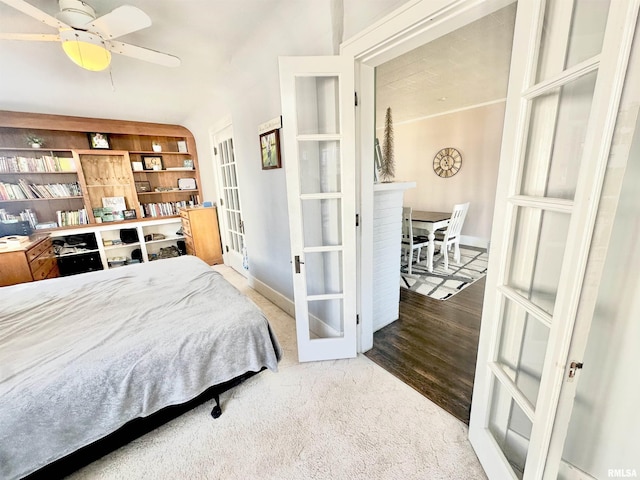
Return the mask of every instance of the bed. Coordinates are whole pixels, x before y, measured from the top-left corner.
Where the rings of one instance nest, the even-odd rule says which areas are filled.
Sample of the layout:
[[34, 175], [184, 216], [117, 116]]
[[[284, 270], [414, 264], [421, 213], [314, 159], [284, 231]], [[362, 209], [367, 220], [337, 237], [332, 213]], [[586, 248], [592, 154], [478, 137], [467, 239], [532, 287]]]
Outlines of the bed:
[[0, 288], [0, 479], [21, 478], [110, 434], [134, 419], [147, 417], [167, 407], [186, 403], [214, 386], [228, 383], [248, 373], [269, 369], [275, 372], [282, 352], [267, 320], [253, 303], [196, 256], [185, 256], [148, 263]]

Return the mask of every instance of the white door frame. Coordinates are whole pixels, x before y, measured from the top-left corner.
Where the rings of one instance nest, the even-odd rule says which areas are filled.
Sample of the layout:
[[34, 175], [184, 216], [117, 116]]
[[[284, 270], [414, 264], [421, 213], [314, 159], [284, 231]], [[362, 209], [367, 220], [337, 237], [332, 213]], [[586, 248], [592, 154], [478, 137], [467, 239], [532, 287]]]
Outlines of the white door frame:
[[361, 318], [358, 335], [358, 351], [363, 352], [372, 348], [373, 344], [373, 203], [373, 162], [361, 161], [361, 159], [374, 159], [374, 145], [371, 139], [375, 138], [375, 67], [394, 58], [513, 3], [514, 0], [417, 0], [408, 2], [367, 29], [341, 44], [341, 54], [355, 58], [355, 82], [359, 106], [356, 111], [356, 151], [357, 167], [360, 179], [359, 184], [360, 227], [358, 233], [359, 258], [358, 279], [359, 294], [358, 309]]

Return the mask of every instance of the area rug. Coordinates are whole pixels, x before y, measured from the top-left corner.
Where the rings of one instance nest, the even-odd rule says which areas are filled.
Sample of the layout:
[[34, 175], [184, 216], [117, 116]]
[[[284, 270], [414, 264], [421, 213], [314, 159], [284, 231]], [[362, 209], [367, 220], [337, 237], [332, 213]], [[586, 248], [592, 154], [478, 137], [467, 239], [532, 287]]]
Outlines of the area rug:
[[403, 260], [401, 266], [401, 287], [439, 300], [446, 300], [486, 275], [488, 256], [485, 250], [475, 249], [468, 247], [460, 247], [461, 256], [459, 264], [455, 264], [450, 255], [448, 272], [444, 270], [444, 257], [440, 254], [435, 254], [433, 272], [428, 272], [426, 259], [412, 265], [412, 275], [407, 274], [407, 263]]

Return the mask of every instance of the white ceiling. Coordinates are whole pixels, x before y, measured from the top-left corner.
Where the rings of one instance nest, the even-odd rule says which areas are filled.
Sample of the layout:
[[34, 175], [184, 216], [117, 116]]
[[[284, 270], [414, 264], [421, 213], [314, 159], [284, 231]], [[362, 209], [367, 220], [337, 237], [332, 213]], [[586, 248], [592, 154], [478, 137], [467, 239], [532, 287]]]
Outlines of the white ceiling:
[[[64, 109], [64, 114], [108, 118], [122, 118], [122, 104], [128, 104], [136, 112], [127, 119], [168, 123], [181, 123], [186, 112], [197, 106], [200, 97], [192, 92], [206, 92], [211, 89], [212, 79], [218, 79], [231, 64], [236, 53], [255, 36], [262, 34], [262, 26], [269, 17], [281, 15], [287, 0], [94, 0], [89, 2], [100, 16], [123, 4], [135, 5], [149, 15], [152, 20], [150, 27], [119, 38], [125, 42], [178, 56], [183, 61], [180, 68], [169, 68], [113, 54], [111, 68], [101, 72], [88, 72], [74, 65], [65, 55], [58, 43], [9, 41], [0, 40], [0, 109], [46, 113], [58, 113]], [[54, 29], [0, 2], [0, 33], [58, 33]], [[54, 16], [58, 11], [57, 0], [27, 0], [33, 5]], [[66, 104], [68, 108], [61, 108], [61, 102]]]
[[515, 3], [379, 66], [376, 70], [376, 121], [378, 128], [383, 128], [386, 108], [391, 107], [394, 124], [417, 119], [501, 99], [506, 97], [508, 76], [516, 7]]
[[[224, 97], [225, 72], [242, 69], [246, 51], [262, 44], [267, 35], [287, 35], [286, 31], [274, 32], [273, 25], [286, 25], [294, 5], [299, 10], [307, 8], [303, 2], [314, 0], [94, 0], [90, 2], [100, 16], [123, 4], [132, 4], [151, 16], [152, 26], [122, 37], [118, 40], [179, 56], [182, 61], [180, 68], [169, 68], [117, 55], [113, 56], [111, 67], [103, 72], [88, 72], [76, 66], [66, 57], [58, 43], [0, 41], [0, 110], [9, 110], [182, 124], [189, 113], [202, 105], [202, 99], [217, 95]], [[385, 64], [377, 68], [377, 92], [378, 118], [383, 118], [387, 106], [392, 106], [395, 123], [505, 97], [515, 7], [512, 5]], [[0, 2], [0, 33], [57, 33], [54, 29]], [[371, 10], [382, 14], [407, 0], [345, 0], [345, 8], [362, 9], [362, 2], [367, 2]], [[58, 12], [57, 0], [27, 0], [53, 16]], [[328, 17], [304, 28], [317, 36], [332, 28]], [[296, 54], [310, 54], [308, 44], [295, 47]], [[359, 14], [357, 19], [366, 27], [366, 15]], [[268, 56], [277, 57], [278, 52], [265, 51]]]

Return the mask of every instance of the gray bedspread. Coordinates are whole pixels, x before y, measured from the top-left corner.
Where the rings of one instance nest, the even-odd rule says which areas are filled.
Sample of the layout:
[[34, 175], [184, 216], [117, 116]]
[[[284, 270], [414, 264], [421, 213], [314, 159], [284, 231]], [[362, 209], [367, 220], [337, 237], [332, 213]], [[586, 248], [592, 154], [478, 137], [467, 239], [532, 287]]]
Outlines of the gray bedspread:
[[147, 416], [167, 406], [186, 402], [213, 385], [223, 383], [249, 371], [260, 371], [264, 366], [276, 372], [281, 350], [266, 319], [255, 305], [197, 257], [186, 256], [109, 270], [0, 288], [0, 479], [20, 478], [114, 431], [132, 419]]

